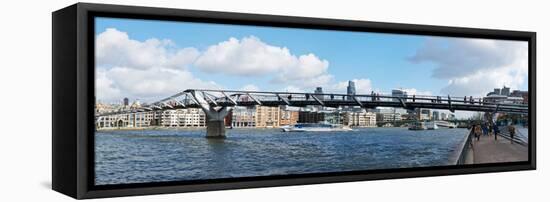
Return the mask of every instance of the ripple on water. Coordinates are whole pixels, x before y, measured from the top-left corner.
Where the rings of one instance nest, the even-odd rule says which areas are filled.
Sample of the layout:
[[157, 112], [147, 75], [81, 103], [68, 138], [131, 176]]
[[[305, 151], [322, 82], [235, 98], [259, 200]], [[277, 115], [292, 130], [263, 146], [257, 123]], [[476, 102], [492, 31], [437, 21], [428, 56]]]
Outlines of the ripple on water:
[[95, 136], [96, 152], [95, 166], [96, 176], [96, 184], [115, 184], [172, 181], [277, 175], [329, 172], [394, 168], [447, 165], [456, 146], [465, 136], [466, 132], [462, 129], [445, 129], [430, 131], [410, 131], [404, 128], [365, 128], [350, 132], [308, 133], [284, 133], [276, 129], [238, 129], [228, 130], [226, 139], [204, 139], [204, 130], [162, 130], [106, 131], [97, 132]]

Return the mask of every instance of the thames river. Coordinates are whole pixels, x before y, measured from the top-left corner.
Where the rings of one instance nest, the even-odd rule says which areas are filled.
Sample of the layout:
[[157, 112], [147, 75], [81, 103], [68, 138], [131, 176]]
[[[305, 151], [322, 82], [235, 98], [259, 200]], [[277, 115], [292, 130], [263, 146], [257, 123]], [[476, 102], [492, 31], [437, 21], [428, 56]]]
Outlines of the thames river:
[[227, 139], [205, 139], [205, 129], [189, 130], [126, 130], [98, 131], [95, 136], [96, 154], [95, 164], [97, 185], [176, 181], [274, 175], [298, 174], [395, 168], [452, 165], [453, 156], [468, 133], [468, 129], [447, 129], [416, 131], [411, 131], [406, 128], [361, 128], [350, 132], [294, 133], [285, 133], [277, 129], [235, 129], [227, 130]]

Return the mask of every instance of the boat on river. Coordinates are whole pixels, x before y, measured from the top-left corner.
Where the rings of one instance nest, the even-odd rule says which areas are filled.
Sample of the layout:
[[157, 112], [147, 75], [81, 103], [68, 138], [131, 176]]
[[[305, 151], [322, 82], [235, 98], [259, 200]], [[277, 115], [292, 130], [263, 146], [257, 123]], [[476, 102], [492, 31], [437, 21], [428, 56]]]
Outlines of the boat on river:
[[428, 122], [426, 124], [426, 128], [429, 130], [435, 130], [439, 128], [437, 124], [433, 121]]
[[416, 122], [414, 122], [410, 124], [408, 129], [411, 130], [424, 130], [428, 129], [428, 128], [425, 123], [426, 122], [422, 122], [418, 121]]
[[282, 131], [285, 132], [324, 132], [343, 131], [352, 131], [351, 127], [340, 125], [341, 124], [320, 123], [299, 123], [289, 126], [285, 126], [281, 127]]
[[438, 127], [447, 128], [457, 128], [457, 124], [452, 123], [447, 121], [434, 121], [435, 123]]

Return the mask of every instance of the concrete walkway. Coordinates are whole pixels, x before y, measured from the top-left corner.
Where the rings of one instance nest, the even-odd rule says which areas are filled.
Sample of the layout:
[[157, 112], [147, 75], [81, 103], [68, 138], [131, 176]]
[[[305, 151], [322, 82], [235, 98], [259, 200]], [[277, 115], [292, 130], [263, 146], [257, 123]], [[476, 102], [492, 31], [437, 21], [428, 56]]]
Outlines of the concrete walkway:
[[475, 138], [472, 140], [473, 144], [473, 160], [475, 164], [484, 163], [512, 162], [523, 161], [528, 161], [528, 147], [515, 143], [511, 144], [509, 140], [499, 136], [495, 142], [494, 136], [482, 136], [478, 142]]

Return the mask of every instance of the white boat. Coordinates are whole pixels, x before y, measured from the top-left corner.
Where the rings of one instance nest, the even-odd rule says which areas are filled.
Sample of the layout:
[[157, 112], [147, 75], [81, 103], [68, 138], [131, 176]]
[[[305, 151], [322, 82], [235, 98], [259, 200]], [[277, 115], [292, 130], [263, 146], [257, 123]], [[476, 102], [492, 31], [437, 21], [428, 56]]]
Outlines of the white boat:
[[322, 123], [299, 123], [291, 126], [287, 126], [281, 127], [282, 131], [285, 132], [323, 132], [342, 131], [351, 131], [353, 130], [349, 127], [338, 124]]
[[435, 121], [435, 123], [438, 127], [447, 128], [457, 128], [457, 125], [453, 123], [446, 121]]
[[437, 124], [435, 122], [431, 121], [426, 123], [426, 128], [429, 130], [434, 130], [439, 128]]
[[413, 123], [409, 126], [409, 130], [424, 130], [429, 129], [425, 126], [427, 125], [423, 122], [415, 122]]

